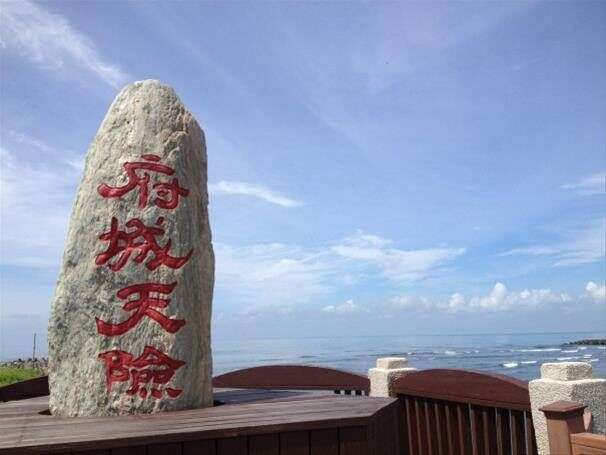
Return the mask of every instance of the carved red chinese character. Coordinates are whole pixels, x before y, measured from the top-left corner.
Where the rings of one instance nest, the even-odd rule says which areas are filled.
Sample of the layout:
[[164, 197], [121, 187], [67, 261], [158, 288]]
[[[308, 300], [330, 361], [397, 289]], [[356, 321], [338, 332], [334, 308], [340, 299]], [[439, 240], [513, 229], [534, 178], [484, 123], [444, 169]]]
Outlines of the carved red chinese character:
[[95, 261], [96, 265], [103, 265], [109, 262], [113, 257], [117, 256], [117, 260], [107, 266], [114, 272], [123, 268], [132, 254], [136, 254], [133, 260], [139, 264], [146, 260], [148, 254], [152, 253], [154, 257], [148, 260], [145, 265], [148, 269], [153, 271], [161, 265], [165, 265], [173, 269], [177, 269], [183, 266], [191, 257], [193, 250], [183, 257], [174, 257], [169, 254], [171, 243], [170, 238], [162, 248], [156, 241], [156, 237], [164, 235], [165, 231], [160, 227], [164, 221], [164, 217], [159, 217], [156, 222], [156, 226], [149, 227], [144, 225], [142, 221], [136, 218], [128, 221], [125, 226], [132, 231], [120, 230], [118, 226], [118, 219], [112, 217], [110, 230], [100, 235], [98, 239], [110, 242], [107, 250], [97, 255]]
[[122, 308], [126, 311], [135, 311], [130, 317], [122, 322], [114, 324], [96, 318], [98, 333], [108, 336], [118, 336], [127, 332], [137, 325], [143, 317], [147, 316], [155, 321], [169, 333], [175, 333], [187, 322], [182, 319], [172, 319], [157, 310], [167, 307], [171, 300], [157, 297], [151, 297], [151, 293], [155, 293], [168, 295], [173, 291], [177, 283], [175, 282], [170, 284], [150, 283], [137, 284], [126, 287], [118, 291], [117, 297], [123, 300], [127, 299], [135, 293], [138, 297], [125, 303]]
[[146, 346], [142, 355], [133, 360], [133, 354], [120, 350], [113, 350], [102, 353], [97, 357], [104, 362], [106, 370], [106, 384], [108, 391], [112, 390], [112, 385], [117, 382], [125, 382], [130, 380], [130, 388], [125, 392], [130, 395], [138, 394], [144, 399], [148, 394], [147, 386], [151, 387], [149, 392], [151, 396], [158, 399], [162, 397], [164, 392], [171, 398], [176, 398], [182, 393], [182, 389], [177, 389], [169, 387], [161, 388], [172, 379], [176, 371], [183, 366], [185, 362], [173, 359], [154, 347]]
[[[132, 162], [125, 162], [123, 166], [127, 176], [128, 180], [125, 185], [117, 187], [110, 186], [105, 183], [100, 184], [98, 188], [99, 194], [106, 198], [120, 198], [131, 191], [138, 187], [139, 193], [138, 204], [139, 208], [145, 208], [148, 202], [149, 192], [150, 175], [147, 171], [163, 174], [171, 177], [175, 172], [172, 168], [163, 164], [159, 163], [160, 157], [152, 154], [144, 154], [142, 157], [144, 161]], [[163, 182], [155, 183], [151, 188], [156, 191], [156, 198], [152, 201], [156, 206], [166, 209], [175, 209], [178, 205], [180, 196], [185, 197], [189, 195], [189, 190], [180, 186], [177, 178], [173, 178], [170, 182]]]

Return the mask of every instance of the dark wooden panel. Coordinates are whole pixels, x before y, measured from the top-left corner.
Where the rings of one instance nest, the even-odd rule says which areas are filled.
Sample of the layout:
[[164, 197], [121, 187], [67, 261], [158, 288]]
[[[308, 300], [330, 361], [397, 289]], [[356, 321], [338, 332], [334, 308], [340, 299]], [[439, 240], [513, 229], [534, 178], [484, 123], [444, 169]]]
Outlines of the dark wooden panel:
[[310, 455], [339, 455], [339, 446], [338, 429], [313, 430], [310, 433]]
[[279, 455], [280, 450], [279, 439], [279, 434], [266, 434], [264, 435], [255, 435], [249, 437], [248, 446], [248, 451], [249, 455]]
[[368, 377], [345, 371], [330, 368], [299, 365], [270, 365], [243, 369], [227, 373], [213, 378], [213, 387], [242, 388], [283, 389], [341, 390], [349, 391], [354, 390], [360, 390], [367, 393], [370, 389], [370, 382]]
[[517, 411], [510, 411], [510, 428], [512, 445], [511, 450], [511, 455], [526, 455], [525, 439], [524, 422], [524, 413]]
[[404, 432], [403, 447], [407, 449], [409, 454], [415, 454], [419, 453], [418, 443], [417, 422], [417, 417], [414, 397], [403, 396], [403, 405], [404, 423], [406, 431]]
[[462, 455], [467, 455], [472, 452], [471, 429], [470, 413], [469, 410], [470, 406], [465, 404], [459, 403], [460, 404], [455, 404], [457, 417], [457, 441], [458, 453]]
[[190, 441], [183, 443], [183, 455], [216, 455], [217, 451], [216, 444], [217, 446], [216, 440], [212, 439], [207, 440]]
[[368, 440], [366, 453], [377, 455], [400, 455], [407, 452], [408, 447], [402, 444], [405, 439], [406, 427], [402, 402], [399, 401], [384, 408], [377, 413], [366, 430]]
[[497, 448], [496, 455], [509, 455], [511, 452], [511, 438], [509, 430], [509, 411], [501, 409], [495, 408], [495, 422], [496, 444]]
[[395, 380], [393, 389], [398, 394], [480, 405], [480, 406], [497, 407], [520, 410], [530, 410], [530, 402], [527, 382], [503, 375], [463, 370], [437, 369], [431, 369], [410, 373]]
[[424, 411], [424, 401], [420, 398], [416, 398], [414, 402], [416, 417], [416, 425], [417, 441], [418, 451], [419, 455], [430, 455], [429, 450], [427, 445], [425, 412]]
[[[71, 450], [110, 449], [123, 447], [125, 439], [131, 445], [155, 444], [225, 438], [294, 431], [303, 431], [350, 426], [368, 425], [380, 410], [398, 402], [393, 398], [346, 397], [331, 395], [295, 401], [282, 401], [222, 406], [154, 414], [142, 416], [130, 415], [108, 417], [66, 418], [39, 414], [35, 411], [46, 409], [48, 397], [31, 399], [36, 403], [30, 406], [27, 400], [11, 402], [0, 405], [0, 451], [3, 455], [22, 452], [25, 447], [36, 453]], [[28, 410], [23, 415], [18, 409], [22, 407]]]
[[368, 454], [367, 428], [360, 426], [355, 427], [348, 427], [340, 428], [338, 433], [339, 437], [339, 455], [364, 455]]
[[74, 455], [111, 455], [109, 450], [85, 450], [87, 451], [73, 452]]
[[182, 447], [181, 443], [164, 443], [162, 444], [152, 444], [147, 446], [147, 455], [182, 455]]
[[0, 402], [6, 402], [16, 400], [20, 400], [42, 396], [49, 395], [48, 376], [43, 376], [31, 379], [0, 387]]
[[526, 451], [527, 455], [537, 455], [538, 451], [536, 444], [536, 440], [532, 418], [531, 412], [524, 412], [525, 427], [526, 443]]
[[111, 455], [145, 455], [147, 454], [147, 450], [146, 446], [135, 446], [133, 447], [128, 447], [113, 449], [111, 449]]
[[280, 434], [280, 455], [309, 455], [310, 451], [309, 443], [310, 439], [310, 434], [306, 431], [301, 431], [297, 432], [286, 432]]
[[247, 455], [248, 449], [248, 442], [246, 437], [235, 437], [233, 438], [229, 438], [221, 439], [217, 440], [217, 455]]

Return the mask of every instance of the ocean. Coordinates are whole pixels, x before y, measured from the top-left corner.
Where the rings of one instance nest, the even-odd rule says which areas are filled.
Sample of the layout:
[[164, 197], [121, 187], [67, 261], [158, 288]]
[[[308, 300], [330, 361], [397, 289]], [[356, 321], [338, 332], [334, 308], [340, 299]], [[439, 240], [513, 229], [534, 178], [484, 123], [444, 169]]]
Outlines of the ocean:
[[[421, 369], [436, 368], [456, 368], [489, 371], [508, 375], [527, 380], [539, 377], [539, 366], [545, 362], [570, 361], [586, 361], [592, 364], [595, 376], [606, 378], [606, 346], [562, 346], [567, 342], [590, 338], [606, 338], [606, 333], [575, 332], [574, 333], [449, 335], [365, 336], [331, 337], [271, 338], [242, 340], [213, 338], [214, 375], [245, 367], [272, 364], [310, 364], [337, 368], [365, 374], [369, 368], [374, 367], [377, 357], [400, 356], [408, 358], [410, 366]], [[0, 362], [31, 356], [31, 341], [16, 342], [24, 337], [1, 337], [10, 343], [0, 343]], [[43, 334], [38, 340], [37, 356], [46, 356], [46, 338]]]
[[545, 362], [570, 361], [583, 361], [592, 363], [595, 377], [606, 378], [606, 346], [562, 346], [567, 342], [588, 338], [605, 338], [604, 333], [576, 333], [513, 334], [447, 335], [376, 336], [372, 337], [305, 338], [237, 340], [214, 340], [213, 345], [214, 375], [237, 369], [267, 364], [305, 364], [332, 367], [365, 374], [369, 368], [374, 367], [377, 357], [400, 356], [408, 358], [410, 366], [421, 369], [436, 368], [456, 368], [478, 370], [499, 373], [526, 380], [540, 377], [540, 365]]

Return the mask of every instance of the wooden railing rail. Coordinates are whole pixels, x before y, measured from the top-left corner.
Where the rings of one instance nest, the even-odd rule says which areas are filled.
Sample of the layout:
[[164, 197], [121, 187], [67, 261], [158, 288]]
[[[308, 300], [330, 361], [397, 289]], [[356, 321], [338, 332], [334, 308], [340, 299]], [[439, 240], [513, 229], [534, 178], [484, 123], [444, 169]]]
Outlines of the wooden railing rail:
[[[368, 395], [370, 388], [370, 382], [368, 377], [341, 370], [316, 366], [296, 365], [271, 365], [248, 368], [234, 371], [217, 376], [213, 378], [213, 386], [225, 388], [294, 390], [327, 390], [345, 394]], [[48, 376], [41, 377], [5, 386], [0, 388], [0, 401], [10, 401], [49, 395]]]
[[270, 365], [248, 368], [234, 371], [217, 376], [213, 378], [213, 386], [227, 388], [262, 389], [270, 389], [325, 390], [331, 390], [337, 393], [364, 395], [368, 395], [370, 388], [370, 382], [368, 377], [341, 370], [316, 366], [294, 365]]
[[410, 373], [396, 380], [392, 389], [399, 397], [402, 407], [404, 427], [404, 447], [408, 455], [535, 455], [537, 451], [530, 409], [530, 401], [527, 383], [507, 376], [463, 370], [434, 369]]
[[44, 396], [49, 394], [48, 377], [45, 376], [35, 378], [0, 387], [0, 402], [4, 402]]
[[547, 422], [547, 428], [549, 441], [549, 445], [551, 454], [566, 455], [606, 455], [606, 436], [589, 433], [591, 419], [587, 419], [588, 415], [585, 410], [586, 406], [581, 404], [565, 401], [557, 401], [539, 409], [545, 414]]

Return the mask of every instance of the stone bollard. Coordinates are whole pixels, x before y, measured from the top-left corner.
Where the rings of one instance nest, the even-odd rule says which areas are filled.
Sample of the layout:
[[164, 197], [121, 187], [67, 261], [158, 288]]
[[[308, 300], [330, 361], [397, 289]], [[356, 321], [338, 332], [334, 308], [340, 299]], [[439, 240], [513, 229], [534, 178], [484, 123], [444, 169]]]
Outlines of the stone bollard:
[[536, 436], [539, 455], [549, 455], [549, 442], [547, 434], [547, 427], [545, 415], [538, 409], [561, 400], [574, 402], [587, 405], [587, 410], [591, 411], [593, 418], [593, 426], [590, 431], [602, 434], [606, 433], [606, 379], [597, 379], [592, 377], [592, 367], [589, 363], [581, 362], [563, 362], [559, 363], [546, 363], [541, 365], [541, 378], [529, 381], [529, 388], [533, 421]]
[[379, 397], [384, 397], [395, 396], [395, 393], [392, 393], [392, 385], [395, 380], [409, 373], [417, 370], [416, 368], [408, 367], [408, 360], [403, 357], [388, 357], [384, 358], [377, 358], [376, 367], [369, 369], [370, 389], [370, 396]]

